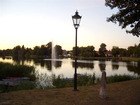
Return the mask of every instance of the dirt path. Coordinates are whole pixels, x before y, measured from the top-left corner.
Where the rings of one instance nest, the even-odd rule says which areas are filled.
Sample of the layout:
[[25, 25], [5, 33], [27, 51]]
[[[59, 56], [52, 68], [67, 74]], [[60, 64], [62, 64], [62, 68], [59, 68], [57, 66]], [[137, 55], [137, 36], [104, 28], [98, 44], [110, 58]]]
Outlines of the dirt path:
[[122, 82], [118, 83], [108, 84], [107, 88], [108, 90], [109, 97], [107, 100], [103, 100], [98, 97], [99, 89], [99, 85], [90, 86], [84, 87], [78, 87], [79, 89], [80, 90], [76, 92], [71, 90], [73, 90], [73, 88], [64, 88], [58, 89], [40, 90], [33, 90], [21, 91], [6, 93], [0, 93], [0, 105], [140, 105], [140, 80], [134, 80], [132, 81]]

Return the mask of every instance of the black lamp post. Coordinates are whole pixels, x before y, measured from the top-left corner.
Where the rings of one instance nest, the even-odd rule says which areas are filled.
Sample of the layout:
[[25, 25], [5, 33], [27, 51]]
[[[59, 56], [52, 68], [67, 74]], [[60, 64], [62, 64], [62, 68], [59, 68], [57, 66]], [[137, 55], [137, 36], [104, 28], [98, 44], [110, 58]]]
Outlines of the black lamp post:
[[77, 91], [77, 30], [80, 25], [81, 17], [83, 17], [79, 15], [77, 11], [76, 11], [74, 16], [72, 16], [73, 24], [75, 28], [76, 32], [75, 41], [75, 67], [74, 80], [74, 91]]

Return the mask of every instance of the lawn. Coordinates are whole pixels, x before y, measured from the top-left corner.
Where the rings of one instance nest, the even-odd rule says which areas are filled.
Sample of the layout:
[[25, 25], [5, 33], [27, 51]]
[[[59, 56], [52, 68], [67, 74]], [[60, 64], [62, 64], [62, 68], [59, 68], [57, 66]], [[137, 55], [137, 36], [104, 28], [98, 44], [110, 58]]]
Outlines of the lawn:
[[109, 98], [105, 100], [99, 98], [98, 94], [100, 85], [99, 84], [91, 86], [84, 86], [78, 87], [79, 91], [73, 91], [73, 89], [72, 87], [68, 88], [52, 89], [47, 89], [43, 90], [39, 89], [29, 90], [15, 91], [7, 93], [0, 93], [0, 105], [140, 105], [140, 80], [130, 80], [132, 81], [128, 81], [115, 83], [108, 84], [107, 87]]

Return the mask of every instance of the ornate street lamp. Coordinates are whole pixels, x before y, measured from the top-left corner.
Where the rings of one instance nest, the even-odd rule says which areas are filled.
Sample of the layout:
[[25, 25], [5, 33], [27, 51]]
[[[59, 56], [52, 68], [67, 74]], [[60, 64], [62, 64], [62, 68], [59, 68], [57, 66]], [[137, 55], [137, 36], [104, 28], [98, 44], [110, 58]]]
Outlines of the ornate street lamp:
[[74, 16], [72, 16], [73, 24], [75, 28], [76, 32], [75, 41], [75, 67], [74, 80], [74, 91], [77, 91], [77, 30], [80, 25], [81, 17], [83, 17], [79, 15], [77, 11], [76, 11]]

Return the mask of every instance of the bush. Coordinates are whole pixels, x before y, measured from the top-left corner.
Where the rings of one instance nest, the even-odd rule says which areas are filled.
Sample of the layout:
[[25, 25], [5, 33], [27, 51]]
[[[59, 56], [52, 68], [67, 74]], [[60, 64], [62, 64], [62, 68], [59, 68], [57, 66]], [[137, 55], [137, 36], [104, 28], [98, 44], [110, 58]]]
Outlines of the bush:
[[69, 87], [73, 85], [72, 84], [73, 79], [64, 78], [63, 75], [58, 75], [58, 76], [57, 78], [54, 74], [52, 77], [53, 86], [57, 88]]
[[15, 91], [22, 90], [27, 90], [34, 89], [36, 87], [35, 82], [31, 81], [23, 81], [19, 84], [14, 86], [2, 85], [0, 85], [0, 93], [3, 92]]
[[78, 75], [78, 85], [80, 86], [84, 86], [91, 85], [95, 83], [95, 74], [91, 75], [85, 74], [83, 75]]
[[13, 81], [15, 80], [12, 80], [13, 79], [25, 77], [30, 78], [27, 80], [20, 80], [20, 84], [14, 86], [10, 86], [2, 84], [0, 86], [0, 92], [6, 92], [16, 90], [20, 90], [31, 89], [35, 88], [35, 84], [36, 83], [32, 82], [36, 80], [35, 72], [35, 68], [33, 66], [19, 65], [17, 64], [15, 65], [7, 63], [0, 62], [0, 81], [3, 81], [3, 79], [12, 79], [10, 80]]
[[34, 89], [36, 87], [35, 82], [31, 81], [22, 81], [21, 83], [13, 88], [13, 90], [27, 90]]
[[0, 80], [1, 80], [8, 77], [28, 77], [32, 80], [35, 80], [35, 68], [33, 66], [19, 65], [18, 64], [14, 65], [13, 64], [5, 63], [0, 62]]
[[[57, 88], [70, 87], [74, 86], [73, 85], [73, 80], [74, 82], [73, 78], [64, 78], [63, 75], [58, 75], [58, 76], [57, 78], [54, 74], [53, 77], [53, 86]], [[91, 85], [95, 83], [94, 80], [95, 82], [95, 74], [91, 75], [85, 74], [83, 75], [77, 75], [77, 85], [80, 86], [84, 86]]]
[[124, 75], [126, 74], [122, 75], [116, 75], [107, 77], [107, 82], [109, 83], [120, 82], [129, 80], [133, 80], [139, 78], [139, 77], [128, 75]]

